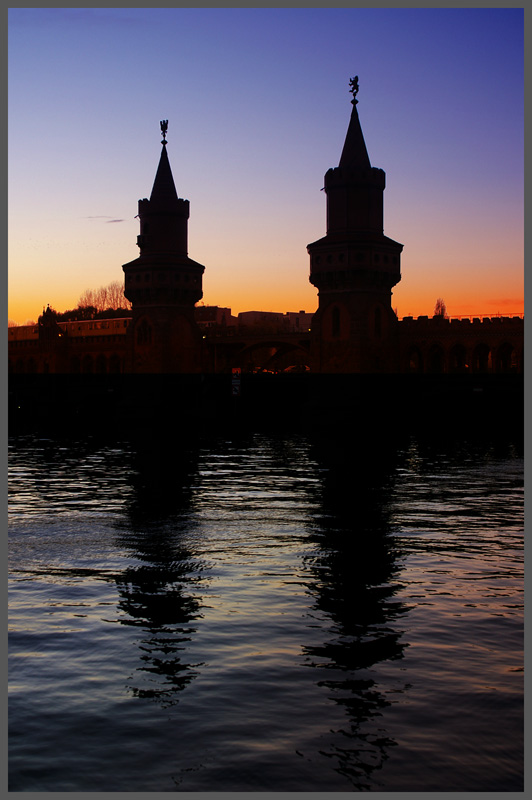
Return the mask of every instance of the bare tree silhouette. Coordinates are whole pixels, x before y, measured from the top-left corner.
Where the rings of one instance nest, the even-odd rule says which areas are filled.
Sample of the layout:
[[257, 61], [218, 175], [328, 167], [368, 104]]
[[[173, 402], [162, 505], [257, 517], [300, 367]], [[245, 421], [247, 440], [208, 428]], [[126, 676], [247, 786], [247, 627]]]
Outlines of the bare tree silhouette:
[[435, 305], [434, 312], [434, 316], [438, 316], [447, 317], [447, 311], [445, 302], [442, 298], [438, 298]]

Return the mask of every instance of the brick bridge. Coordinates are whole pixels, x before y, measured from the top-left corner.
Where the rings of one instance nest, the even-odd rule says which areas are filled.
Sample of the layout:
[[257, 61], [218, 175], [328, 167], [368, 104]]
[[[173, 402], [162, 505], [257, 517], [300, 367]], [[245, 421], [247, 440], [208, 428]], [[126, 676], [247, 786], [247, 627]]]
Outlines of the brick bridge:
[[203, 336], [202, 362], [206, 372], [221, 373], [230, 372], [233, 367], [239, 367], [246, 372], [258, 372], [262, 371], [277, 372], [289, 369], [305, 371], [305, 368], [310, 368], [310, 332], [286, 332], [282, 333], [253, 331], [241, 331], [237, 329], [229, 329], [224, 332], [211, 330]]
[[439, 316], [431, 318], [422, 316], [416, 319], [409, 317], [403, 318], [399, 325], [400, 359], [399, 372], [437, 373], [478, 372], [491, 373], [523, 372], [524, 344], [524, 319], [518, 316], [510, 317], [476, 317], [464, 319], [451, 319]]
[[[520, 317], [490, 317], [463, 319], [452, 319], [441, 317], [407, 317], [397, 322], [395, 337], [398, 355], [396, 373], [522, 373], [524, 357], [524, 319]], [[14, 327], [9, 329], [9, 372], [14, 374], [35, 373], [118, 373], [126, 371], [127, 355], [132, 342], [128, 333], [130, 318], [92, 321]], [[201, 363], [204, 374], [221, 374], [230, 372], [233, 367], [239, 367], [245, 372], [313, 371], [310, 353], [312, 333], [308, 332], [281, 332], [219, 327], [202, 331]]]

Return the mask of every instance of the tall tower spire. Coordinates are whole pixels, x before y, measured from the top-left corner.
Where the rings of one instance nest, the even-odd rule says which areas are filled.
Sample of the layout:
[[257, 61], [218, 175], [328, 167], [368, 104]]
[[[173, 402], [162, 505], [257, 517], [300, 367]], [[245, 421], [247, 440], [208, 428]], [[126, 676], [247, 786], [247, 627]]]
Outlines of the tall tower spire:
[[166, 148], [166, 141], [164, 141], [159, 163], [151, 193], [150, 198], [151, 203], [168, 206], [175, 204], [178, 198]]
[[350, 81], [353, 98], [351, 102], [353, 106], [351, 117], [343, 149], [339, 163], [339, 167], [352, 167], [364, 169], [371, 168], [370, 162], [361, 128], [356, 107], [358, 103], [356, 96], [359, 90], [358, 85], [358, 75]]
[[138, 201], [140, 232], [136, 240], [140, 250], [139, 258], [122, 266], [125, 276], [125, 295], [133, 304], [133, 371], [152, 372], [194, 372], [200, 369], [198, 350], [199, 333], [194, 318], [194, 306], [202, 297], [202, 277], [204, 266], [188, 258], [188, 233], [189, 201], [178, 197], [168, 157], [166, 136], [168, 121], [162, 120], [162, 150], [150, 197]]
[[182, 255], [186, 256], [188, 251], [188, 233], [189, 201], [178, 197], [168, 157], [166, 135], [168, 121], [161, 121], [161, 128], [163, 132], [162, 149], [158, 166], [149, 200], [145, 199], [139, 200], [138, 206], [140, 223], [140, 234], [137, 238], [141, 258], [145, 256], [168, 254]]
[[150, 197], [150, 204], [157, 205], [163, 208], [170, 208], [176, 205], [178, 198], [166, 148], [167, 144], [166, 138], [166, 134], [168, 127], [168, 120], [164, 120], [160, 123], [163, 136], [161, 143], [163, 145], [159, 163]]
[[327, 198], [327, 236], [307, 246], [310, 257], [310, 282], [319, 289], [319, 307], [313, 323], [313, 345], [318, 371], [373, 372], [388, 369], [386, 352], [390, 352], [388, 339], [397, 320], [391, 308], [391, 289], [400, 279], [400, 254], [403, 246], [383, 235], [383, 194], [385, 186], [385, 171], [371, 166], [357, 110], [358, 77], [351, 79], [352, 111], [338, 167], [329, 169], [325, 175], [324, 186]]

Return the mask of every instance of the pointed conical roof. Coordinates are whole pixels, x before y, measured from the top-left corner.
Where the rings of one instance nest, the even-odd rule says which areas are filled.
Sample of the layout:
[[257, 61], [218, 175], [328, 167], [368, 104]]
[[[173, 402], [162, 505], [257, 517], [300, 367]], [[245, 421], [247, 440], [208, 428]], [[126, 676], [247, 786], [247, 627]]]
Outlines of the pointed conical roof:
[[164, 143], [150, 198], [150, 203], [163, 206], [169, 206], [175, 203], [178, 199], [173, 177], [166, 149], [166, 143]]
[[339, 164], [339, 167], [351, 167], [368, 169], [372, 168], [370, 162], [360, 124], [355, 101], [353, 107], [350, 121], [344, 145]]

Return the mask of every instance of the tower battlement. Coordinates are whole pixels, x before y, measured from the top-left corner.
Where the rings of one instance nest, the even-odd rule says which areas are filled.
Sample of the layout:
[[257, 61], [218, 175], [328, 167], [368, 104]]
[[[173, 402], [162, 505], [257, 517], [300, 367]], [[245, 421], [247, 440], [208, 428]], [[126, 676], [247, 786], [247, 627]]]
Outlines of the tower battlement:
[[[185, 214], [188, 219], [189, 213], [189, 200], [177, 197], [173, 202], [164, 205], [163, 208], [168, 213], [177, 213], [181, 216]], [[154, 201], [146, 198], [138, 200], [138, 206], [139, 216], [143, 215], [161, 213], [161, 203], [154, 203]]]
[[329, 169], [325, 174], [325, 182], [324, 187], [326, 191], [332, 187], [348, 185], [369, 184], [384, 191], [386, 183], [385, 171], [379, 168], [373, 167], [368, 168], [366, 167], [347, 166], [343, 167], [339, 166]]

